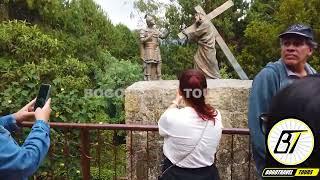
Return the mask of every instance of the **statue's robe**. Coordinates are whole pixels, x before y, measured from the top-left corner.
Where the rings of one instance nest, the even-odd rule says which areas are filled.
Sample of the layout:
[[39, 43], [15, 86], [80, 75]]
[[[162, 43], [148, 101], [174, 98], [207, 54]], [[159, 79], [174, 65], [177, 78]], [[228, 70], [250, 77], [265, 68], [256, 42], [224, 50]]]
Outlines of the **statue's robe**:
[[[159, 30], [158, 30], [154, 28], [148, 28], [144, 29], [140, 29], [140, 54], [141, 58], [144, 62], [144, 79], [147, 80], [147, 79], [152, 80], [157, 80], [161, 79], [161, 57], [159, 45], [159, 38], [162, 38], [162, 35]], [[148, 66], [152, 66], [150, 68], [152, 69], [148, 70], [147, 71]], [[151, 38], [147, 38], [147, 37], [152, 34]], [[150, 78], [147, 77], [150, 76]]]
[[189, 39], [198, 43], [198, 47], [197, 51], [194, 57], [194, 68], [202, 71], [208, 79], [209, 78], [216, 79], [221, 77], [219, 71], [218, 62], [216, 58], [215, 39], [216, 34], [214, 33], [214, 29], [212, 23], [209, 21], [204, 21], [199, 25], [195, 24], [195, 29], [191, 33], [187, 34], [188, 38]]
[[[140, 55], [144, 62], [149, 63], [161, 63], [161, 58], [159, 44], [159, 38], [161, 38], [161, 33], [157, 30], [153, 28], [146, 28], [148, 29], [144, 29], [140, 30], [140, 38], [142, 42], [141, 43], [140, 51]], [[149, 34], [153, 34], [151, 38], [149, 39], [144, 40]]]

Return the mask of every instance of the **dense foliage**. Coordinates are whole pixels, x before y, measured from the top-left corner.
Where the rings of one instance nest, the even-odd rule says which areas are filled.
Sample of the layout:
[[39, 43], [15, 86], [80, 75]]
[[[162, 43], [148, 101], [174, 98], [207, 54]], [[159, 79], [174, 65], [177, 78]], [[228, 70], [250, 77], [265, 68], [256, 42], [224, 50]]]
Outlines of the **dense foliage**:
[[141, 68], [137, 62], [138, 52], [138, 47], [136, 35], [123, 25], [114, 26], [100, 8], [91, 0], [82, 0], [66, 2], [62, 0], [46, 1], [30, 0], [26, 1], [7, 1], [8, 16], [9, 20], [0, 23], [0, 49], [1, 53], [0, 60], [0, 70], [1, 74], [0, 91], [1, 113], [5, 114], [17, 109], [35, 96], [40, 83], [49, 83], [53, 85], [52, 98], [54, 121], [71, 122], [100, 122], [119, 123], [124, 121], [123, 104], [123, 96], [103, 96], [104, 94], [85, 93], [99, 89], [104, 91], [108, 89], [115, 90], [126, 87], [142, 78]]
[[[124, 123], [124, 89], [133, 83], [142, 79], [142, 70], [139, 62], [137, 33], [131, 31], [124, 25], [113, 25], [104, 12], [91, 0], [76, 0], [72, 1], [56, 0], [8, 0], [0, 2], [0, 111], [1, 115], [16, 111], [36, 96], [41, 83], [48, 83], [52, 85], [52, 116], [51, 121], [59, 122]], [[51, 132], [52, 141], [50, 155], [37, 173], [38, 178], [43, 176], [50, 177], [76, 179], [80, 179], [80, 153], [78, 143], [80, 137], [77, 131], [64, 132], [53, 128]], [[101, 175], [105, 179], [110, 179], [114, 172], [112, 160], [114, 151], [104, 149], [100, 151], [103, 153]], [[113, 148], [113, 137], [117, 137], [117, 134], [101, 133], [101, 142], [110, 144], [105, 146]], [[118, 149], [121, 157], [125, 157], [123, 146], [115, 146], [114, 149]], [[65, 156], [65, 147], [67, 143], [71, 155]], [[91, 134], [91, 142], [97, 142], [96, 134]], [[97, 174], [97, 168], [92, 165], [92, 174]], [[92, 152], [93, 157], [96, 157], [96, 152]], [[121, 161], [119, 165], [123, 166], [124, 160]]]

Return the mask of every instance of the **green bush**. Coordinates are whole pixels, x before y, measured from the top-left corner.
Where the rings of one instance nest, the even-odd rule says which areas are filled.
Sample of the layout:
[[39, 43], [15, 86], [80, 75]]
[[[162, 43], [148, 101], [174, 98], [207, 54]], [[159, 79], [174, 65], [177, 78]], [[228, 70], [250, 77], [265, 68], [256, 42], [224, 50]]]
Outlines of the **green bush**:
[[0, 24], [0, 50], [6, 53], [7, 56], [11, 56], [16, 59], [20, 63], [24, 63], [32, 61], [38, 63], [43, 59], [50, 58], [58, 55], [61, 51], [61, 43], [57, 39], [46, 34], [41, 32], [39, 28], [35, 25], [32, 25], [23, 21], [13, 20], [15, 21], [5, 21]]
[[[89, 90], [113, 90], [111, 91], [123, 90], [128, 86], [137, 81], [142, 80], [142, 70], [138, 56], [137, 34], [123, 25], [113, 26], [103, 11], [91, 0], [76, 0], [68, 2], [61, 0], [27, 0], [23, 1], [11, 1], [10, 6], [6, 6], [11, 13], [8, 21], [0, 21], [0, 114], [8, 114], [16, 111], [36, 96], [41, 83], [48, 83], [52, 85], [51, 97], [52, 101], [52, 112], [51, 121], [58, 122], [93, 123], [124, 123], [124, 99], [123, 94], [114, 94], [108, 97], [100, 95], [88, 94]], [[66, 132], [59, 129], [51, 129], [51, 136], [53, 140], [51, 144], [51, 157], [47, 158], [35, 175], [39, 178], [70, 179], [81, 179], [80, 168], [79, 131]], [[108, 150], [101, 159], [104, 163], [102, 177], [112, 177], [114, 172], [106, 170], [112, 166], [110, 159], [114, 159]], [[118, 160], [118, 166], [124, 166], [125, 149], [120, 144], [118, 148], [122, 159]], [[71, 155], [66, 157], [64, 153], [65, 144], [67, 144]], [[112, 138], [113, 134], [105, 133], [102, 141]], [[91, 138], [93, 144], [96, 140], [93, 134]], [[94, 158], [96, 154], [94, 150], [91, 154]], [[96, 173], [94, 165], [91, 170]], [[20, 8], [24, 11], [15, 11]], [[69, 137], [67, 142], [65, 136]]]
[[[52, 84], [52, 107], [54, 116], [53, 121], [66, 122], [124, 122], [124, 116], [123, 97], [113, 97], [109, 98], [101, 96], [97, 97], [85, 97], [84, 91], [87, 89], [111, 89], [115, 90], [127, 87], [134, 82], [142, 79], [141, 66], [126, 60], [119, 60], [108, 53], [101, 51], [96, 55], [97, 59], [93, 59], [89, 56], [78, 56], [75, 54], [60, 51], [67, 48], [70, 41], [75, 39], [70, 38], [65, 41], [59, 37], [55, 38], [52, 33], [48, 35], [37, 26], [21, 21], [8, 21], [0, 24], [0, 30], [1, 48], [7, 54], [0, 58], [2, 77], [6, 81], [1, 81], [1, 90], [0, 95], [1, 109], [3, 114], [16, 110], [28, 101], [35, 97], [40, 83], [48, 83]], [[16, 33], [8, 33], [12, 31]], [[78, 52], [76, 50], [70, 52]]]

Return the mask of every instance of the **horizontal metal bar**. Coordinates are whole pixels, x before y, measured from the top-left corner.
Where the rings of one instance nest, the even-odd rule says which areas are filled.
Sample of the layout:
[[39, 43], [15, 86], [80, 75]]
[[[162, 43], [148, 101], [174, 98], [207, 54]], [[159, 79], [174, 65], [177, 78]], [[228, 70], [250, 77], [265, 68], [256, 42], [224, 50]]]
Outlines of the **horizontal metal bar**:
[[250, 132], [248, 128], [223, 128], [222, 133], [225, 134], [233, 134], [246, 135], [250, 135]]
[[[124, 130], [143, 131], [158, 131], [158, 127], [155, 125], [138, 125], [118, 124], [111, 124], [103, 123], [105, 124], [93, 123], [68, 123], [54, 122], [50, 122], [50, 127], [55, 128], [67, 128], [69, 129], [74, 128], [79, 129], [104, 130]], [[21, 124], [25, 127], [32, 127], [33, 123], [29, 122], [24, 122]]]
[[[156, 125], [143, 125], [123, 124], [109, 124], [105, 123], [101, 124], [96, 123], [68, 123], [54, 122], [50, 122], [50, 127], [54, 128], [71, 129], [79, 129], [98, 130], [121, 130], [142, 131], [158, 131], [158, 126]], [[245, 128], [223, 128], [222, 134], [235, 134], [248, 135], [250, 134], [249, 129]], [[23, 127], [32, 127], [33, 123], [31, 122], [24, 122], [22, 123]]]

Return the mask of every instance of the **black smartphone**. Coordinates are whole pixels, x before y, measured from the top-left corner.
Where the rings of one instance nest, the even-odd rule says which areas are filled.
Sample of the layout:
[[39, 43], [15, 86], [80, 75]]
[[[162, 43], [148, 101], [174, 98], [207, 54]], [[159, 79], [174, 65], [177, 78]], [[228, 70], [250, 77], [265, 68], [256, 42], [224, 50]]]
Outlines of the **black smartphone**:
[[47, 84], [42, 84], [40, 87], [38, 95], [36, 99], [35, 105], [34, 108], [34, 112], [38, 107], [42, 108], [45, 104], [46, 102], [49, 98], [50, 97], [51, 85]]

